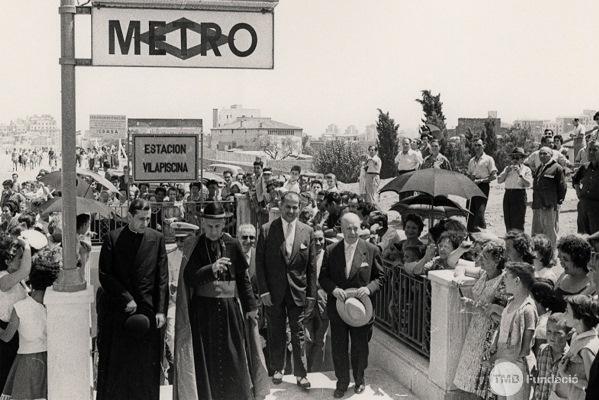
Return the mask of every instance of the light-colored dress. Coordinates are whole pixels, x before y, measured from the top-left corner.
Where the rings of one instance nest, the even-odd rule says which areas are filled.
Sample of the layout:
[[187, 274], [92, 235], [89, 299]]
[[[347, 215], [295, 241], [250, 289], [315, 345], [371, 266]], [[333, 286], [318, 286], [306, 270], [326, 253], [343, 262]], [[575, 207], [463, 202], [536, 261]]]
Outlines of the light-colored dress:
[[472, 288], [472, 297], [480, 306], [473, 308], [474, 313], [470, 322], [463, 346], [462, 351], [454, 379], [454, 384], [460, 389], [466, 392], [474, 393], [483, 398], [489, 398], [493, 396], [488, 389], [488, 376], [492, 366], [490, 350], [498, 324], [487, 317], [480, 305], [485, 304], [498, 304], [505, 306], [507, 299], [503, 283], [503, 274], [491, 279], [487, 279], [487, 275], [484, 271]]

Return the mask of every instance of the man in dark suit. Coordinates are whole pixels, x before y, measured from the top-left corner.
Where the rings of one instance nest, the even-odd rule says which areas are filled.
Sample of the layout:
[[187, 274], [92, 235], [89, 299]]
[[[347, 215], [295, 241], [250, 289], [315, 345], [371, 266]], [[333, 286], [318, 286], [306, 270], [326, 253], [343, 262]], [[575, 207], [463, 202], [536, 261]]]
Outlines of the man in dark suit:
[[567, 189], [563, 167], [552, 158], [553, 152], [549, 147], [542, 147], [539, 151], [539, 157], [541, 164], [534, 172], [533, 189], [533, 200], [532, 204], [533, 216], [531, 235], [539, 234], [539, 233], [547, 235], [555, 248], [559, 228], [558, 223], [559, 211], [559, 207], [564, 200]]
[[350, 360], [348, 354], [349, 339], [351, 338], [351, 366], [355, 383], [354, 390], [357, 394], [361, 393], [365, 390], [364, 373], [368, 360], [368, 343], [372, 335], [374, 316], [366, 325], [359, 327], [353, 327], [345, 323], [338, 314], [336, 306], [336, 300], [345, 301], [348, 296], [347, 289], [355, 289], [355, 297], [362, 298], [373, 295], [381, 286], [384, 279], [380, 254], [378, 247], [359, 238], [361, 221], [355, 213], [347, 213], [342, 217], [341, 226], [344, 240], [328, 246], [324, 255], [319, 277], [320, 286], [328, 293], [327, 309], [330, 321], [333, 359], [335, 373], [338, 380], [334, 394], [335, 399], [343, 397], [349, 385], [349, 378]]
[[97, 392], [97, 400], [126, 400], [159, 400], [159, 392], [162, 348], [164, 339], [160, 329], [164, 326], [168, 303], [168, 263], [163, 234], [148, 228], [151, 212], [149, 203], [141, 199], [134, 199], [130, 204], [128, 217], [130, 222], [127, 226], [109, 232], [104, 240], [99, 259], [99, 280], [101, 285], [97, 296], [98, 328], [97, 341], [99, 354]]
[[263, 304], [266, 308], [270, 367], [274, 370], [273, 383], [278, 384], [282, 382], [285, 357], [286, 337], [286, 318], [289, 320], [293, 358], [293, 369], [298, 385], [307, 390], [311, 386], [307, 379], [306, 364], [304, 354], [304, 316], [312, 313], [316, 291], [316, 277], [315, 248], [312, 228], [298, 220], [300, 210], [298, 193], [286, 192], [281, 199], [281, 217], [261, 226], [256, 251], [256, 276]]

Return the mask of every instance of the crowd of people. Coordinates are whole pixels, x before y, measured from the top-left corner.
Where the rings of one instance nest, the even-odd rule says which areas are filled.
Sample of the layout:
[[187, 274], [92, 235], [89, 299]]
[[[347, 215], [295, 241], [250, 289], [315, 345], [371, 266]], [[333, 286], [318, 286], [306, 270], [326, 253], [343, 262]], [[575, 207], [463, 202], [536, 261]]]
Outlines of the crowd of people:
[[[308, 373], [333, 367], [337, 380], [334, 398], [344, 397], [353, 375], [355, 393], [363, 393], [374, 319], [373, 298], [395, 269], [420, 277], [439, 269], [452, 269], [465, 312], [472, 315], [453, 383], [460, 389], [484, 399], [498, 398], [490, 389], [491, 370], [506, 360], [517, 366], [526, 378], [523, 389], [509, 399], [599, 399], [599, 340], [596, 329], [599, 322], [599, 220], [593, 209], [599, 200], [596, 184], [599, 167], [599, 145], [592, 132], [582, 128], [572, 138], [583, 137], [578, 153], [583, 163], [570, 163], [562, 151], [563, 138], [546, 131], [539, 149], [530, 155], [515, 147], [511, 164], [499, 172], [480, 139], [475, 139], [467, 174], [488, 197], [492, 180], [505, 185], [504, 215], [507, 234], [502, 239], [485, 230], [485, 198], [474, 198], [467, 204], [472, 215], [465, 221], [444, 218], [426, 230], [422, 217], [405, 212], [395, 224], [378, 204], [381, 163], [376, 146], [369, 146], [366, 161], [361, 165], [359, 190], [343, 190], [332, 173], [306, 179], [298, 165], [291, 168], [288, 176], [276, 175], [258, 159], [251, 173], [224, 172], [222, 178], [188, 184], [136, 184], [125, 165], [122, 175], [113, 172], [119, 161], [114, 148], [80, 150], [77, 161], [104, 175], [117, 189], [111, 191], [99, 184], [91, 186], [93, 198], [126, 211], [115, 216], [124, 222], [102, 239], [97, 300], [97, 399], [158, 399], [160, 383], [172, 383], [176, 399], [259, 399], [291, 373], [302, 390], [311, 390]], [[36, 181], [20, 182], [16, 168], [24, 168], [19, 156], [36, 153], [12, 151], [13, 178], [3, 182], [0, 252], [0, 382], [3, 398], [45, 398], [46, 361], [44, 291], [56, 278], [60, 264], [61, 223], [59, 216], [42, 213], [42, 207], [60, 191]], [[425, 132], [419, 141], [404, 139], [395, 163], [399, 175], [425, 168], [453, 169], [449, 161], [440, 151], [440, 143]], [[567, 192], [566, 174], [570, 174], [578, 197], [578, 234], [559, 235], [559, 209]], [[85, 266], [91, 247], [90, 224], [94, 217], [83, 213], [77, 219], [79, 266]], [[235, 200], [249, 198], [253, 222], [235, 227]], [[533, 223], [530, 235], [524, 233], [528, 188], [532, 188]], [[165, 226], [174, 233], [175, 246], [166, 251]], [[159, 203], [166, 203], [177, 211], [158, 217], [165, 209]]]

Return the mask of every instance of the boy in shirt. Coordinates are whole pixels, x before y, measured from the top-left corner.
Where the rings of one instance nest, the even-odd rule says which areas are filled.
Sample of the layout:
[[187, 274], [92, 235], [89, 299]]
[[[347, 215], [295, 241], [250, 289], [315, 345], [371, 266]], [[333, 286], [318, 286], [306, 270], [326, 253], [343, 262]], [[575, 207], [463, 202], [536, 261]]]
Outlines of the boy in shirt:
[[[538, 350], [537, 356], [537, 375], [534, 381], [534, 400], [548, 400], [559, 384], [554, 385], [556, 377], [558, 377], [558, 365], [562, 357], [568, 350], [567, 340], [570, 329], [565, 322], [565, 315], [561, 313], [553, 313], [548, 320], [546, 330], [547, 343], [541, 345]], [[561, 398], [554, 393], [552, 398]]]

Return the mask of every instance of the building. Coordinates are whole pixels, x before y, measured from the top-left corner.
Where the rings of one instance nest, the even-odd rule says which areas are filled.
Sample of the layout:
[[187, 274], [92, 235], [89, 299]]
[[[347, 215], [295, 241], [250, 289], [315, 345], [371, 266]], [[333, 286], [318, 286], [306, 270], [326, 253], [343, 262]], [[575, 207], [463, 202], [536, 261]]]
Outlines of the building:
[[276, 142], [280, 144], [287, 143], [292, 144], [295, 153], [301, 153], [303, 130], [302, 128], [275, 121], [269, 118], [238, 117], [234, 122], [218, 127], [211, 129], [211, 136], [210, 147], [218, 150], [239, 149], [255, 151], [261, 150], [265, 145], [265, 143], [272, 143]]
[[545, 129], [553, 129], [551, 128], [547, 128], [551, 121], [545, 120], [515, 120], [513, 124], [513, 128], [527, 130], [533, 134], [539, 140]]
[[371, 142], [375, 142], [377, 139], [378, 135], [378, 131], [376, 129], [376, 125], [374, 124], [370, 124], [372, 125], [367, 125], [365, 128], [365, 137], [366, 141]]
[[359, 134], [359, 132], [356, 126], [354, 125], [349, 125], [345, 130], [344, 135], [347, 136], [358, 136]]
[[213, 128], [219, 128], [234, 122], [239, 118], [261, 118], [261, 110], [257, 109], [243, 108], [243, 105], [236, 104], [227, 109], [213, 109]]
[[485, 130], [485, 124], [488, 122], [493, 122], [496, 129], [496, 135], [500, 135], [504, 128], [501, 128], [501, 118], [458, 118], [458, 124], [455, 129], [455, 134], [458, 136], [466, 136], [466, 137], [470, 134], [474, 136], [480, 136]]

